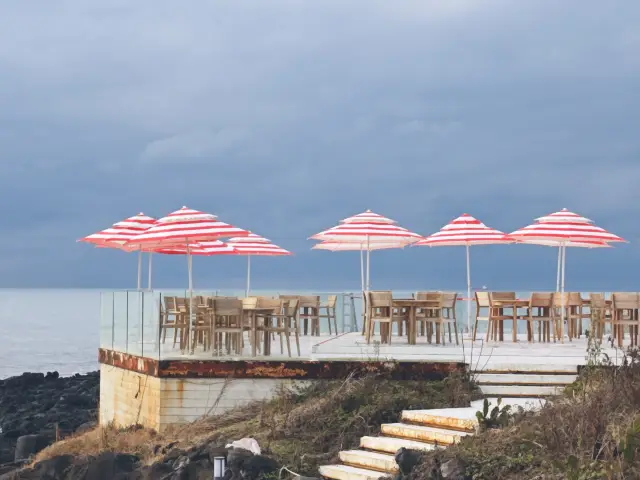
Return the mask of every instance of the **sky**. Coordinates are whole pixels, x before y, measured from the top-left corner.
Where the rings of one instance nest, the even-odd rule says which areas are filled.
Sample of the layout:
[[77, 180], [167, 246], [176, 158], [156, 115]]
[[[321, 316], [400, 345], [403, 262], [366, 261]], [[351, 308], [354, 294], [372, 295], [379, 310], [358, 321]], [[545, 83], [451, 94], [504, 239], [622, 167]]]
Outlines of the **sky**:
[[[184, 205], [218, 215], [221, 220], [261, 234], [295, 253], [291, 258], [256, 258], [252, 265], [254, 288], [356, 289], [359, 285], [359, 254], [311, 251], [308, 237], [348, 216], [370, 209], [426, 236], [462, 213], [472, 214], [490, 226], [508, 232], [531, 223], [537, 217], [568, 207], [631, 242], [606, 251], [574, 249], [567, 253], [567, 288], [577, 290], [638, 290], [639, 241], [640, 121], [640, 3], [634, 1], [538, 0], [296, 1], [292, 0], [51, 2], [26, 0], [0, 3], [0, 179], [0, 288], [133, 288], [136, 276], [136, 255], [94, 248], [75, 240], [139, 212], [159, 218]], [[371, 261], [373, 289], [465, 288], [465, 257], [463, 248], [417, 248], [373, 253]], [[551, 248], [515, 245], [472, 248], [473, 287], [526, 290], [555, 288], [556, 252]], [[246, 259], [214, 257], [194, 260], [194, 286], [210, 289], [243, 288]], [[187, 282], [185, 258], [156, 258], [153, 283], [158, 287], [185, 287]]]

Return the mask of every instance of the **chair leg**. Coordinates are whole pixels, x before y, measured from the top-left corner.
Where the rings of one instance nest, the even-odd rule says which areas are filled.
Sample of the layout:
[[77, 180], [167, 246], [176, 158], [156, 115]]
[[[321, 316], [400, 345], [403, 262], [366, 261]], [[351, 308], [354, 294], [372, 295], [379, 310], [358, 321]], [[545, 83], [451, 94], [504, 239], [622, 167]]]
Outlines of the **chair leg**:
[[456, 345], [459, 345], [458, 331], [457, 326], [457, 321], [454, 321], [454, 329], [455, 335]]

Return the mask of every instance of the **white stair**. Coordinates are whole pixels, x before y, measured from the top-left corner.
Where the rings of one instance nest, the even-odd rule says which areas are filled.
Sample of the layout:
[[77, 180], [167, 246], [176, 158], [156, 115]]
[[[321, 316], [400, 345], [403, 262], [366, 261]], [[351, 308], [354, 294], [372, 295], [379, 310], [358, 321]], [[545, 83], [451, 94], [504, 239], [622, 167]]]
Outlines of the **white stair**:
[[[456, 443], [468, 435], [473, 435], [478, 424], [476, 414], [484, 408], [484, 398], [473, 402], [467, 408], [452, 408], [403, 411], [399, 423], [385, 424], [381, 425], [381, 436], [377, 437], [366, 436], [361, 438], [359, 450], [340, 451], [341, 465], [322, 466], [319, 471], [322, 477], [335, 480], [370, 480], [393, 476], [397, 473], [398, 469], [395, 459], [396, 452], [401, 448], [426, 451]], [[541, 408], [547, 400], [543, 398], [561, 393], [563, 388], [577, 379], [577, 368], [569, 366], [558, 367], [556, 372], [542, 371], [536, 372], [534, 366], [522, 367], [523, 366], [486, 370], [476, 375], [476, 379], [481, 391], [490, 404], [490, 409], [496, 406], [500, 397], [502, 406], [511, 405], [512, 409], [521, 408], [532, 410]]]

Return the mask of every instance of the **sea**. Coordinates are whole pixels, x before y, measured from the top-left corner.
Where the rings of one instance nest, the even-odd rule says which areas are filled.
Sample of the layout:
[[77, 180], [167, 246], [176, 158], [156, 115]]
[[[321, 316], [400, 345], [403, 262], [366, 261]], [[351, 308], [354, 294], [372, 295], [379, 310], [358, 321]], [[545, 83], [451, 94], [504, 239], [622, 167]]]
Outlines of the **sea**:
[[100, 309], [100, 291], [87, 289], [72, 290], [65, 289], [28, 290], [16, 289], [0, 289], [0, 379], [28, 372], [40, 372], [57, 371], [64, 376], [98, 370], [98, 360]]

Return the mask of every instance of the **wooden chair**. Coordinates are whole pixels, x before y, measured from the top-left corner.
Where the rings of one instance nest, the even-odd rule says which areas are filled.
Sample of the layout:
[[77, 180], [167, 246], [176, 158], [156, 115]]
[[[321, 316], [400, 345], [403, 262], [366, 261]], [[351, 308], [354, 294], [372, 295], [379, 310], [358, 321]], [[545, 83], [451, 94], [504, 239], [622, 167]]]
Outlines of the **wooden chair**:
[[610, 306], [607, 304], [604, 293], [589, 293], [589, 310], [591, 323], [590, 327], [593, 337], [602, 340], [607, 322], [612, 326], [612, 314]]
[[[275, 313], [276, 309], [268, 322], [263, 327], [266, 335], [279, 334], [281, 342], [281, 354], [282, 352], [282, 339], [284, 336], [286, 343], [288, 356], [291, 357], [291, 350], [290, 339], [291, 331], [294, 331], [298, 355], [300, 357], [299, 328], [299, 299], [292, 299], [290, 300], [281, 300], [281, 312]], [[272, 324], [275, 319], [276, 325]]]
[[[433, 318], [441, 314], [438, 310], [439, 306], [435, 308], [418, 308], [415, 312], [417, 333], [423, 336], [427, 336], [428, 343], [431, 343], [434, 330]], [[434, 302], [434, 304], [439, 305], [441, 301], [441, 292], [435, 292], [419, 291], [414, 294], [414, 298], [417, 300], [423, 300], [431, 302]]]
[[491, 339], [495, 341], [504, 341], [504, 320], [513, 320], [513, 313], [510, 315], [505, 315], [504, 309], [510, 309], [513, 307], [503, 307], [500, 302], [507, 302], [515, 300], [516, 296], [515, 292], [489, 292], [489, 299], [490, 306], [489, 313], [489, 325], [490, 327], [487, 332], [487, 340]]
[[243, 338], [244, 326], [242, 300], [235, 298], [214, 298], [212, 313], [213, 319], [211, 327], [211, 336], [214, 355], [220, 352], [223, 344], [228, 354], [232, 351], [236, 354], [241, 354], [243, 347], [242, 336]]
[[[262, 312], [257, 315], [263, 321], [258, 323], [257, 328], [258, 333], [264, 333], [264, 355], [271, 355], [271, 341], [277, 332], [280, 337], [280, 344], [281, 354], [284, 354], [284, 347], [281, 328], [280, 324], [282, 320], [283, 306], [285, 302], [282, 298], [274, 298], [258, 297], [257, 302], [257, 308], [264, 309], [270, 309], [269, 313]], [[275, 319], [276, 325], [272, 324]]]
[[[451, 327], [453, 324], [456, 343], [457, 346], [459, 343], [456, 310], [457, 296], [457, 292], [444, 292], [442, 295], [442, 310], [441, 321], [443, 325], [446, 324], [448, 328], [449, 343], [452, 343]], [[443, 329], [443, 338], [444, 336], [444, 327]]]
[[213, 308], [205, 305], [196, 304], [194, 300], [193, 310], [194, 309], [193, 323], [191, 327], [191, 335], [192, 339], [191, 344], [191, 352], [193, 354], [197, 345], [202, 345], [205, 351], [211, 347], [211, 333], [213, 318]]
[[310, 320], [311, 326], [310, 336], [320, 336], [320, 296], [299, 296], [299, 307], [302, 311], [299, 318], [304, 321], [303, 331], [306, 336], [308, 332], [308, 325]]
[[160, 326], [162, 338], [162, 343], [166, 343], [167, 330], [173, 330], [173, 347], [175, 348], [177, 342], [179, 331], [182, 339], [187, 325], [185, 312], [179, 309], [176, 297], [172, 296], [165, 296], [160, 304], [160, 313], [161, 317], [160, 322]]
[[394, 314], [395, 310], [393, 306], [392, 291], [379, 291], [377, 292], [368, 292], [368, 312], [367, 317], [368, 321], [367, 328], [367, 343], [370, 343], [371, 338], [374, 334], [376, 322], [380, 323], [381, 343], [391, 343], [392, 331], [393, 322], [398, 320], [398, 316]]
[[[490, 305], [489, 292], [482, 291], [475, 293], [476, 311], [476, 315], [473, 332], [472, 341], [476, 340], [478, 325], [479, 321], [487, 321], [487, 333], [490, 329]], [[483, 314], [483, 309], [487, 309], [486, 314]]]
[[638, 326], [639, 328], [638, 311], [640, 308], [640, 297], [638, 293], [632, 292], [617, 292], [612, 294], [613, 327], [615, 331], [615, 335], [618, 341], [618, 346], [622, 347], [624, 335], [624, 327], [628, 325], [631, 341], [631, 346], [638, 346]]
[[582, 306], [583, 302], [579, 292], [569, 292], [567, 295], [566, 314], [568, 329], [568, 335], [570, 339], [580, 337], [582, 330], [583, 309]]
[[[551, 332], [553, 331], [553, 335], [554, 343], [556, 340], [555, 315], [552, 307], [553, 297], [553, 293], [541, 293], [535, 292], [531, 294], [525, 319], [528, 323], [528, 342], [534, 342], [534, 323], [538, 321], [538, 342], [550, 342]], [[551, 325], [554, 325], [553, 330], [551, 329]]]
[[[336, 311], [337, 299], [337, 295], [329, 295], [326, 303], [321, 303], [319, 307], [319, 315], [318, 315], [320, 319], [324, 318], [328, 318], [329, 334], [332, 335], [332, 326], [331, 322], [334, 322], [335, 335], [339, 334], [338, 333], [337, 320]], [[321, 314], [323, 309], [327, 313]]]

